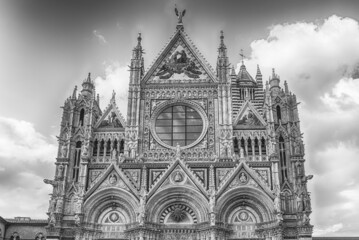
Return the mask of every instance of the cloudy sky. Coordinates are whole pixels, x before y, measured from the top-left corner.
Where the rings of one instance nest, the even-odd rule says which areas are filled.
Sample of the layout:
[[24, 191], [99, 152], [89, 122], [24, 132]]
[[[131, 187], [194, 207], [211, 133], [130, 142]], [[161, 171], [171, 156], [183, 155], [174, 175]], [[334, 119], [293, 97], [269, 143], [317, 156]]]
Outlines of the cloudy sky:
[[185, 30], [198, 48], [211, 64], [215, 66], [220, 29], [224, 31], [231, 64], [238, 67], [240, 49], [244, 49], [246, 66], [254, 76], [256, 63], [260, 65], [265, 79], [269, 77], [271, 68], [275, 67], [282, 80], [287, 80], [290, 88], [301, 102], [300, 107], [301, 124], [306, 146], [306, 173], [315, 175], [309, 184], [313, 203], [312, 222], [315, 226], [315, 235], [340, 236], [359, 236], [359, 163], [358, 159], [359, 133], [358, 119], [359, 115], [359, 59], [359, 1], [193, 1], [189, 0], [179, 1], [158, 0], [154, 1], [31, 1], [19, 0], [9, 1], [1, 0], [0, 6], [0, 215], [4, 217], [27, 216], [44, 219], [48, 204], [48, 195], [51, 189], [42, 182], [42, 178], [53, 178], [54, 166], [61, 113], [60, 107], [71, 93], [75, 85], [80, 85], [88, 72], [92, 72], [103, 108], [107, 105], [113, 89], [117, 92], [117, 100], [122, 112], [126, 113], [128, 74], [127, 68], [138, 32], [142, 33], [145, 52], [145, 64], [148, 68], [175, 30], [176, 20], [173, 10], [175, 2], [180, 9], [186, 8], [187, 12], [184, 18]]

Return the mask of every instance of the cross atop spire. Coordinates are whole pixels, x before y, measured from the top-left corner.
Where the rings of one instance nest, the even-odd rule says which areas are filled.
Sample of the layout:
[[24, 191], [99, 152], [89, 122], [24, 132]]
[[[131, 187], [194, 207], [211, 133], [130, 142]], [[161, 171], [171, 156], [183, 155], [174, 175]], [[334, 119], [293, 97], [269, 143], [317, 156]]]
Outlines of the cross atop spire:
[[240, 52], [239, 56], [240, 55], [242, 59], [241, 62], [242, 60], [242, 65], [244, 65], [244, 60], [245, 56], [243, 52], [243, 49], [241, 49]]

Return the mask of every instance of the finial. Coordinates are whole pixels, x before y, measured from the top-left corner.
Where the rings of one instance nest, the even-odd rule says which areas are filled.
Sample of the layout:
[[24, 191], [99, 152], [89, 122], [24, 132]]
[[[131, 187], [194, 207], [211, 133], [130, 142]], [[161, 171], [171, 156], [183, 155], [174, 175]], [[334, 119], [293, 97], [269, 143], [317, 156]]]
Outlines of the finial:
[[272, 68], [272, 78], [275, 78], [276, 74], [275, 76], [275, 68]]
[[140, 31], [138, 34], [138, 38], [137, 39], [139, 44], [140, 44], [142, 39]]
[[224, 37], [224, 33], [222, 29], [220, 32], [221, 35], [220, 38], [223, 42]]

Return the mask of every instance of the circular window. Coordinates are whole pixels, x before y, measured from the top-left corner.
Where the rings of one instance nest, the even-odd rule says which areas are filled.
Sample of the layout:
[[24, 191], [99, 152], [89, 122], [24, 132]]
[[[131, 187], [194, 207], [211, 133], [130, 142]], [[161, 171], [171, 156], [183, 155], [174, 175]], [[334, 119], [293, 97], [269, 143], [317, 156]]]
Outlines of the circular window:
[[182, 147], [190, 145], [196, 142], [201, 136], [203, 132], [204, 125], [203, 120], [199, 112], [193, 108], [189, 106], [183, 105], [173, 105], [163, 109], [157, 116], [155, 120], [155, 124], [154, 129], [157, 136], [160, 141], [165, 144], [174, 147], [178, 145]]

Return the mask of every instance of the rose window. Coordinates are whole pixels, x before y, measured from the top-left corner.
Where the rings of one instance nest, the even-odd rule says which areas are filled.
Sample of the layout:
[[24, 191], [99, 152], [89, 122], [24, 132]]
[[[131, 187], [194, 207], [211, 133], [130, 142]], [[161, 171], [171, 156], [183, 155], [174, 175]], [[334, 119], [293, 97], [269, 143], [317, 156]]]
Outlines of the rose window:
[[164, 109], [157, 117], [155, 123], [155, 131], [159, 139], [165, 144], [174, 147], [178, 145], [182, 147], [189, 145], [193, 143], [201, 136], [203, 129], [203, 122], [202, 118], [198, 112], [194, 109], [188, 106], [180, 105], [174, 105]]

